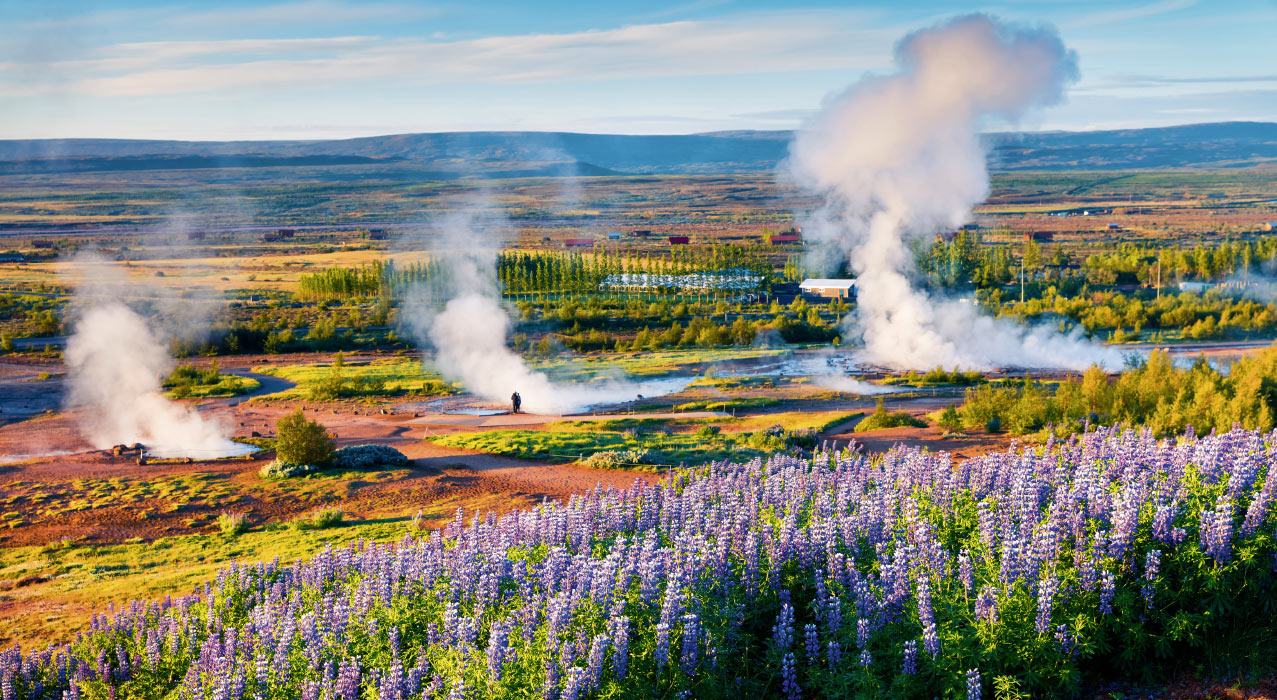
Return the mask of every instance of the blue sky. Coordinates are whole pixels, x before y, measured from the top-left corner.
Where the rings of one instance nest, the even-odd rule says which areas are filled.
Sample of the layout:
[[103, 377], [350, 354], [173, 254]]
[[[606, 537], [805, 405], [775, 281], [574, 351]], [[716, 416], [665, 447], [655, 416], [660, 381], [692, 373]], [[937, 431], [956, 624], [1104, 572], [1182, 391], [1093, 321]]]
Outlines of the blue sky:
[[611, 133], [688, 133], [727, 129], [793, 129], [829, 95], [869, 72], [890, 71], [893, 44], [907, 32], [976, 10], [1021, 23], [1054, 25], [1078, 56], [1082, 75], [1064, 102], [1017, 126], [1026, 129], [1098, 129], [1230, 120], [1277, 120], [1277, 0], [1006, 1], [1001, 3], [905, 2], [806, 2], [713, 0], [552, 2], [295, 0], [284, 2], [81, 2], [0, 0], [0, 138], [87, 137], [207, 139], [306, 139], [449, 130], [554, 130]]

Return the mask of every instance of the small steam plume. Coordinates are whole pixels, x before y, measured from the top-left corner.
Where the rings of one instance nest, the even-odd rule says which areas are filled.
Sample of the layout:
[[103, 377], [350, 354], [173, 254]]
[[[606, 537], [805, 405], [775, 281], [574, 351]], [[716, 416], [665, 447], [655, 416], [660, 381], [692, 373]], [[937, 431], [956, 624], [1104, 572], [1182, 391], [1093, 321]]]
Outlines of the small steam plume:
[[68, 339], [65, 353], [68, 375], [67, 407], [78, 410], [81, 431], [88, 442], [99, 449], [118, 444], [142, 443], [154, 456], [209, 458], [245, 453], [247, 448], [229, 440], [219, 425], [206, 420], [192, 409], [164, 398], [160, 379], [171, 370], [173, 361], [163, 343], [144, 318], [120, 300], [128, 290], [127, 283], [100, 261], [83, 261], [82, 267], [93, 279], [81, 279], [76, 286], [75, 310], [77, 314], [73, 335]]
[[984, 119], [999, 118], [1013, 123], [1030, 110], [1061, 101], [1064, 87], [1077, 78], [1076, 58], [1052, 29], [1014, 26], [983, 15], [971, 15], [907, 35], [896, 47], [896, 73], [866, 78], [830, 99], [824, 109], [795, 136], [788, 165], [799, 185], [823, 197], [824, 203], [803, 228], [828, 267], [832, 254], [846, 257], [859, 282], [856, 313], [845, 321], [852, 335], [863, 337], [867, 361], [886, 366], [917, 369], [956, 365], [976, 369], [1008, 366], [1083, 369], [1094, 363], [1119, 366], [1118, 353], [1045, 328], [1031, 329], [980, 314], [972, 304], [935, 298], [912, 284], [913, 260], [907, 239], [952, 229], [968, 221], [973, 206], [988, 197], [989, 179], [979, 132]]
[[633, 400], [641, 393], [654, 395], [681, 390], [690, 380], [680, 379], [638, 384], [616, 378], [587, 384], [564, 384], [551, 381], [545, 373], [533, 370], [507, 344], [510, 322], [500, 297], [500, 286], [496, 271], [496, 249], [506, 222], [482, 209], [472, 209], [443, 221], [443, 242], [433, 247], [432, 254], [444, 260], [448, 278], [437, 284], [417, 284], [407, 292], [400, 316], [421, 347], [434, 347], [434, 368], [449, 381], [460, 381], [470, 393], [490, 401], [506, 403], [514, 391], [520, 392], [524, 409], [534, 413], [569, 413], [582, 411], [592, 406]]

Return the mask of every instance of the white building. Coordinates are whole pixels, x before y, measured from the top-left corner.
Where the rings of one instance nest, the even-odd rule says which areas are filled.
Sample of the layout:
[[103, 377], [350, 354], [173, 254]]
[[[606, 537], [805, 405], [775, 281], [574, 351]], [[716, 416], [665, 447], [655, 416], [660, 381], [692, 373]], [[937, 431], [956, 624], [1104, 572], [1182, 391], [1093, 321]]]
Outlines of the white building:
[[855, 296], [856, 280], [846, 279], [808, 279], [800, 283], [799, 287], [803, 294], [829, 298], [847, 299]]
[[1217, 286], [1217, 284], [1201, 282], [1180, 282], [1178, 285], [1178, 289], [1182, 292], [1197, 293], [1199, 294], [1204, 292]]

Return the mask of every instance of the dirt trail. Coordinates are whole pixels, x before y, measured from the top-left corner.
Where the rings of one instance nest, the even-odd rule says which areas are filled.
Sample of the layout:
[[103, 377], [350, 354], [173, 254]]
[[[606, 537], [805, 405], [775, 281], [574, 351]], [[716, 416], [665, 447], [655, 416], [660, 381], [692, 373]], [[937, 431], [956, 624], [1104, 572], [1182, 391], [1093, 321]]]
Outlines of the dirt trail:
[[427, 414], [413, 419], [407, 422], [415, 425], [436, 426], [454, 426], [478, 428], [513, 428], [543, 425], [554, 422], [585, 422], [614, 420], [722, 418], [730, 417], [728, 413], [712, 411], [689, 411], [685, 412], [667, 412], [611, 414], [572, 415], [520, 414], [503, 413], [491, 415], [447, 414]]

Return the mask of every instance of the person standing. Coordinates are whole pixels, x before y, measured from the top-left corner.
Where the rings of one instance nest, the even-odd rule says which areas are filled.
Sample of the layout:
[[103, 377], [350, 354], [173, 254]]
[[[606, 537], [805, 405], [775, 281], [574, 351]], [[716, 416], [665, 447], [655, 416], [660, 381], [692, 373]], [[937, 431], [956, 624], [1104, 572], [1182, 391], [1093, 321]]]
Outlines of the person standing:
[[517, 391], [512, 394], [511, 398], [512, 406], [512, 412], [517, 415], [520, 411], [521, 403], [521, 396]]

